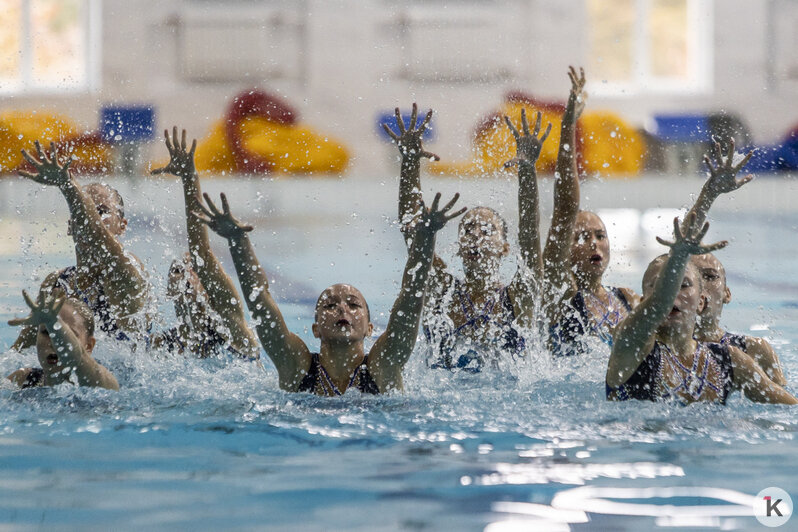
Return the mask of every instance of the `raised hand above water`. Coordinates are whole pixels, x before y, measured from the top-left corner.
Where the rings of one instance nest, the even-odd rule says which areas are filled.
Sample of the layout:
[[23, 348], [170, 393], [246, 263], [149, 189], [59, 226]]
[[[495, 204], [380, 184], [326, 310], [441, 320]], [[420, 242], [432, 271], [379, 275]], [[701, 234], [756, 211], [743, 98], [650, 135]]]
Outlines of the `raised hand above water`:
[[201, 213], [193, 212], [194, 216], [220, 236], [229, 239], [233, 239], [238, 238], [253, 230], [253, 226], [244, 224], [236, 219], [231, 213], [229, 207], [225, 194], [221, 193], [222, 210], [221, 213], [206, 192], [203, 196], [207, 204], [207, 208], [200, 203], [199, 206]]
[[26, 161], [36, 169], [36, 173], [20, 170], [19, 174], [36, 182], [45, 185], [62, 187], [70, 182], [69, 166], [73, 160], [69, 159], [62, 165], [58, 163], [58, 152], [54, 143], [50, 142], [50, 151], [49, 155], [43, 151], [38, 140], [35, 143], [38, 159], [31, 156], [26, 150], [22, 150], [22, 154]]

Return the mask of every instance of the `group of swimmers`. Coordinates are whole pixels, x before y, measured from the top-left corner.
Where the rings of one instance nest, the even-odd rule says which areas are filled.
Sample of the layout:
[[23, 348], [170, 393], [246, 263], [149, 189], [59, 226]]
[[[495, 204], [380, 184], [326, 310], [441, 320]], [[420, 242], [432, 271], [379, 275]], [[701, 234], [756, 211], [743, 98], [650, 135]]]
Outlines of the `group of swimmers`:
[[[178, 325], [155, 332], [148, 311], [149, 287], [138, 260], [118, 242], [127, 225], [122, 198], [113, 188], [100, 184], [78, 185], [52, 143], [48, 153], [36, 142], [36, 154], [22, 153], [33, 169], [20, 174], [40, 184], [59, 187], [70, 209], [69, 232], [75, 243], [77, 265], [47, 275], [35, 299], [22, 291], [31, 315], [8, 323], [24, 327], [12, 348], [19, 351], [35, 345], [41, 368], [22, 368], [7, 377], [22, 388], [69, 382], [118, 390], [116, 378], [92, 357], [95, 323], [111, 340], [204, 357], [225, 353], [259, 362], [261, 347], [276, 367], [281, 390], [337, 396], [353, 388], [370, 395], [403, 389], [402, 372], [415, 347], [422, 323], [429, 368], [474, 372], [525, 356], [529, 330], [543, 333], [552, 357], [584, 357], [597, 343], [606, 346], [606, 397], [612, 400], [658, 400], [724, 402], [735, 389], [754, 402], [797, 404], [798, 400], [783, 388], [786, 382], [777, 356], [766, 340], [728, 333], [719, 325], [723, 307], [731, 298], [722, 264], [712, 253], [727, 243], [703, 244], [707, 214], [716, 197], [742, 187], [752, 177], [736, 178], [752, 154], [734, 165], [734, 141], [714, 142], [712, 153], [705, 158], [710, 174], [694, 205], [682, 220], [675, 219], [673, 241], [657, 239], [670, 250], [652, 261], [644, 274], [642, 296], [624, 287], [605, 287], [602, 281], [610, 259], [607, 229], [597, 214], [580, 210], [579, 175], [576, 162], [576, 125], [586, 101], [584, 72], [569, 68], [571, 88], [562, 121], [554, 187], [554, 205], [549, 233], [541, 239], [538, 182], [535, 165], [552, 126], [543, 130], [539, 112], [532, 127], [523, 111], [520, 125], [504, 118], [517, 143], [516, 157], [506, 165], [517, 167], [519, 184], [519, 265], [509, 285], [499, 277], [502, 260], [510, 254], [507, 222], [492, 207], [455, 208], [459, 193], [441, 207], [441, 194], [425, 203], [420, 180], [421, 159], [438, 158], [424, 149], [421, 138], [432, 116], [431, 109], [420, 123], [416, 104], [406, 125], [397, 107], [395, 129], [383, 124], [400, 151], [399, 217], [408, 252], [400, 289], [384, 331], [366, 352], [365, 341], [373, 332], [369, 308], [362, 294], [350, 284], [334, 284], [318, 296], [312, 333], [321, 343], [317, 353], [287, 326], [248, 236], [254, 228], [235, 218], [223, 193], [218, 204], [202, 191], [194, 163], [196, 140], [188, 147], [185, 130], [164, 133], [171, 161], [153, 172], [177, 175], [183, 184], [189, 251], [169, 269], [168, 296], [173, 300]], [[460, 216], [458, 254], [463, 262], [464, 278], [455, 278], [435, 251], [436, 233], [451, 220]], [[243, 297], [210, 248], [208, 229], [227, 240]], [[253, 320], [246, 320], [245, 303]]]

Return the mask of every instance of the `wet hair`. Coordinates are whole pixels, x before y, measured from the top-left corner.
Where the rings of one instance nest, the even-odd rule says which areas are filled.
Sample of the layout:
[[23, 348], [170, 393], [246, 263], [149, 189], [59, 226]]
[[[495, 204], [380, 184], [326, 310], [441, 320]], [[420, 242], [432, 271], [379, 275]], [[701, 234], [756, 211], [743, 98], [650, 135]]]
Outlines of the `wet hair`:
[[122, 197], [120, 193], [114, 188], [104, 183], [100, 182], [94, 182], [86, 185], [85, 189], [89, 191], [93, 189], [103, 189], [107, 191], [114, 199], [118, 203], [118, 208], [117, 213], [120, 218], [124, 219], [124, 202]]
[[508, 241], [508, 226], [507, 222], [501, 214], [496, 210], [490, 207], [484, 206], [478, 206], [472, 208], [468, 210], [465, 214], [460, 220], [459, 225], [459, 229], [462, 230], [463, 226], [469, 215], [471, 213], [475, 211], [481, 210], [490, 212], [493, 215], [500, 221], [500, 225], [503, 238], [506, 241]]
[[88, 339], [94, 336], [95, 328], [94, 315], [90, 308], [82, 301], [73, 297], [68, 297], [65, 302], [65, 305], [69, 305], [73, 310], [73, 314], [76, 314], [83, 322]]
[[[319, 296], [315, 305], [314, 310], [314, 322], [318, 322], [318, 309], [324, 295], [327, 291], [326, 288]], [[361, 295], [364, 303], [367, 315], [367, 321], [369, 322], [371, 321], [370, 316], [370, 309], [367, 301], [365, 297]]]
[[[645, 292], [645, 280], [651, 269], [656, 266], [660, 266], [660, 273], [664, 265], [664, 264], [670, 254], [663, 254], [658, 256], [651, 261], [645, 271], [643, 277], [643, 292]], [[700, 271], [696, 265], [692, 260], [688, 260], [685, 269], [685, 274], [688, 268], [692, 268], [696, 277], [700, 291], [703, 291], [703, 279]]]

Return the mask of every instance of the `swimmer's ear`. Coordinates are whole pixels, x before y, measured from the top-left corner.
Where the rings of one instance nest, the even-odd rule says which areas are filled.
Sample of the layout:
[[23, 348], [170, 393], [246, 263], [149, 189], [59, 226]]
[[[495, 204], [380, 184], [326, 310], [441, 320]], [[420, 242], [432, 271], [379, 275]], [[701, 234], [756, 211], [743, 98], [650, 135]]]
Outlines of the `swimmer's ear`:
[[96, 337], [92, 336], [88, 338], [87, 343], [87, 348], [88, 354], [92, 352], [96, 344]]
[[725, 286], [725, 290], [723, 304], [727, 304], [731, 302], [732, 296], [729, 288]]
[[505, 242], [502, 249], [502, 256], [507, 256], [510, 252], [510, 244], [507, 242]]
[[702, 314], [707, 305], [708, 300], [707, 299], [706, 295], [702, 293], [700, 297], [700, 299], [698, 307], [697, 314]]
[[122, 233], [124, 233], [128, 224], [128, 219], [123, 217], [121, 221], [121, 225]]
[[367, 333], [367, 337], [371, 337], [373, 334], [373, 330], [374, 328], [373, 323], [369, 322], [368, 327]]
[[318, 327], [317, 323], [313, 323], [315, 324], [312, 324], [312, 331], [314, 338], [320, 338]]

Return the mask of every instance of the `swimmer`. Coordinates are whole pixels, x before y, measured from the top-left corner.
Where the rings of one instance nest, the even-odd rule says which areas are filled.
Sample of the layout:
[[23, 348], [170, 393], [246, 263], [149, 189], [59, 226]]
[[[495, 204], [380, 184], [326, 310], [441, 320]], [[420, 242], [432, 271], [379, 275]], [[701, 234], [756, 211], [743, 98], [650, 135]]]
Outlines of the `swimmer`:
[[225, 195], [221, 195], [222, 211], [204, 194], [207, 206], [200, 204], [198, 218], [219, 235], [227, 239], [240, 284], [263, 347], [277, 369], [280, 388], [292, 392], [308, 392], [326, 396], [342, 395], [351, 387], [365, 393], [374, 394], [403, 389], [402, 370], [413, 351], [423, 305], [425, 288], [434, 254], [435, 235], [448, 221], [462, 214], [465, 209], [449, 214], [459, 195], [439, 210], [440, 193], [436, 196], [430, 208], [425, 208], [412, 234], [400, 292], [391, 311], [386, 329], [366, 354], [363, 341], [372, 334], [369, 308], [363, 295], [350, 284], [336, 284], [323, 291], [316, 304], [313, 334], [321, 343], [319, 353], [312, 353], [302, 339], [290, 331], [269, 289], [268, 279], [256, 256], [248, 234], [253, 228], [236, 220], [231, 213]]
[[49, 291], [41, 290], [35, 303], [24, 290], [23, 297], [30, 310], [30, 315], [26, 318], [11, 319], [8, 323], [13, 326], [33, 327], [37, 331], [36, 344], [38, 358], [42, 368], [23, 368], [6, 377], [21, 388], [28, 388], [42, 386], [55, 386], [69, 381], [74, 374], [79, 386], [100, 387], [113, 390], [119, 390], [118, 382], [111, 372], [95, 360], [91, 355], [96, 341], [94, 335], [94, 314], [83, 302], [75, 298], [57, 297]]
[[740, 389], [749, 400], [766, 403], [798, 404], [798, 400], [769, 378], [752, 358], [734, 346], [700, 342], [694, 338], [696, 318], [706, 304], [702, 289], [702, 276], [689, 256], [709, 253], [725, 246], [725, 241], [710, 245], [700, 244], [710, 225], [696, 226], [696, 214], [690, 212], [680, 228], [678, 218], [674, 219], [674, 242], [656, 239], [671, 249], [669, 253], [651, 261], [643, 277], [643, 300], [617, 328], [606, 374], [606, 393], [608, 399], [621, 401], [631, 399], [658, 401], [671, 400], [683, 403], [714, 402], [724, 404], [732, 391]]
[[194, 158], [197, 142], [193, 140], [190, 149], [187, 149], [186, 130], [178, 140], [178, 128], [174, 126], [171, 139], [168, 130], [164, 130], [165, 142], [170, 155], [168, 166], [151, 171], [153, 175], [168, 173], [178, 176], [183, 186], [190, 261], [174, 261], [170, 269], [169, 287], [181, 325], [167, 332], [168, 337], [173, 340], [165, 345], [177, 346], [179, 351], [186, 349], [202, 356], [208, 356], [210, 352], [225, 345], [224, 339], [229, 338], [230, 351], [244, 358], [259, 359], [259, 346], [254, 333], [247, 324], [243, 306], [232, 281], [211, 249], [207, 229], [192, 213], [199, 211], [201, 191], [199, 177], [195, 169]]
[[[522, 109], [522, 134], [504, 117], [517, 142], [517, 156], [506, 166], [517, 165], [519, 174], [519, 244], [523, 267], [519, 267], [509, 285], [504, 285], [499, 278], [501, 262], [510, 252], [507, 222], [491, 207], [475, 207], [465, 214], [459, 226], [459, 255], [464, 265], [465, 280], [455, 279], [447, 270], [447, 264], [436, 254], [430, 290], [430, 308], [425, 314], [425, 335], [431, 350], [431, 367], [479, 372], [486, 362], [495, 366], [503, 354], [522, 355], [526, 343], [517, 326], [518, 321], [525, 325], [532, 324], [538, 284], [544, 272], [543, 259], [557, 254], [558, 246], [548, 244], [541, 255], [537, 178], [535, 165], [551, 129], [550, 122], [541, 136], [541, 116], [538, 112], [534, 129], [530, 131], [525, 113]], [[425, 151], [421, 144], [421, 137], [432, 115], [432, 109], [416, 128], [417, 106], [413, 104], [409, 128], [405, 127], [400, 111], [396, 108], [396, 124], [400, 134], [394, 133], [386, 123], [382, 126], [396, 143], [402, 157], [400, 177], [399, 214], [403, 227], [411, 227], [419, 209], [421, 193], [420, 162], [421, 158], [438, 159], [437, 155]], [[563, 123], [563, 138], [558, 165], [560, 173], [555, 185], [555, 219], [559, 225], [552, 231], [555, 236], [567, 226], [565, 220], [573, 192], [574, 172], [560, 167], [564, 163], [572, 167], [573, 149], [569, 160], [562, 152], [567, 141], [573, 144], [575, 122], [581, 112], [584, 75], [580, 79], [571, 67], [572, 88]]]
[[229, 331], [222, 322], [220, 317], [209, 305], [208, 296], [197, 275], [192, 268], [191, 260], [187, 252], [182, 259], [175, 259], [170, 266], [166, 295], [173, 303], [178, 325], [165, 330], [154, 333], [150, 336], [150, 347], [157, 349], [164, 349], [170, 353], [189, 354], [203, 358], [229, 353], [234, 356], [241, 357], [241, 353], [232, 346], [229, 339]]
[[[44, 152], [37, 140], [35, 144], [38, 158], [33, 157], [23, 150], [23, 156], [36, 169], [35, 173], [20, 170], [20, 175], [42, 185], [58, 187], [67, 202], [70, 213], [68, 232], [75, 244], [76, 265], [48, 275], [41, 286], [42, 290], [62, 289], [69, 297], [77, 297], [89, 306], [99, 323], [99, 328], [118, 340], [131, 340], [148, 329], [148, 318], [145, 313], [148, 294], [148, 285], [140, 270], [140, 261], [125, 251], [118, 239], [125, 231], [127, 225], [122, 198], [116, 190], [104, 184], [93, 183], [81, 188], [69, 172], [70, 160], [61, 165], [56, 147], [52, 142], [49, 155]], [[25, 327], [11, 348], [21, 350], [36, 344], [37, 332], [35, 327]]]
[[[602, 281], [610, 259], [610, 248], [607, 230], [600, 218], [592, 212], [580, 211], [576, 220], [571, 251], [570, 267], [573, 277], [573, 285], [565, 294], [558, 305], [552, 308], [552, 325], [550, 329], [550, 349], [555, 356], [566, 356], [583, 354], [589, 349], [586, 339], [592, 335], [611, 348], [614, 329], [639, 302], [639, 297], [632, 289], [617, 287], [604, 287]], [[695, 220], [696, 227], [700, 228], [706, 219], [710, 207], [721, 194], [732, 192], [750, 181], [752, 176], [736, 179], [737, 174], [750, 158], [752, 153], [747, 154], [737, 165], [733, 164], [734, 144], [732, 139], [726, 158], [722, 156], [718, 141], [712, 144], [717, 164], [712, 164], [708, 155], [704, 158], [709, 170], [709, 176], [686, 220]]]
[[692, 261], [698, 269], [702, 278], [702, 284], [706, 303], [697, 318], [697, 326], [695, 332], [696, 340], [703, 342], [711, 342], [734, 346], [749, 355], [763, 369], [770, 379], [782, 386], [786, 386], [787, 382], [783, 374], [778, 356], [770, 344], [763, 338], [730, 333], [720, 326], [720, 319], [724, 305], [731, 301], [731, 292], [727, 286], [725, 269], [719, 260], [712, 254], [707, 254], [693, 256]]

